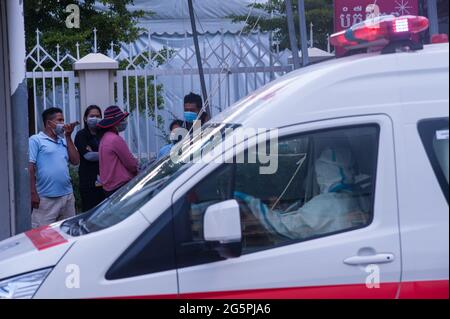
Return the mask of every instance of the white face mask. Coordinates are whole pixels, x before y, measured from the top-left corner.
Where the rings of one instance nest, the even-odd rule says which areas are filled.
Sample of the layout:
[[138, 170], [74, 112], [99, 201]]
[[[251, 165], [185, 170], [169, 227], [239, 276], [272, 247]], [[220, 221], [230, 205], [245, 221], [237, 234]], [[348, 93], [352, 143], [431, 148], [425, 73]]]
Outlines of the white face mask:
[[96, 125], [102, 120], [99, 118], [95, 117], [91, 117], [87, 119], [87, 126], [92, 129], [94, 129], [98, 126]]
[[189, 132], [185, 129], [180, 127], [181, 128], [176, 128], [175, 131], [174, 129], [170, 135], [170, 141], [174, 144], [175, 144], [181, 141], [188, 133]]

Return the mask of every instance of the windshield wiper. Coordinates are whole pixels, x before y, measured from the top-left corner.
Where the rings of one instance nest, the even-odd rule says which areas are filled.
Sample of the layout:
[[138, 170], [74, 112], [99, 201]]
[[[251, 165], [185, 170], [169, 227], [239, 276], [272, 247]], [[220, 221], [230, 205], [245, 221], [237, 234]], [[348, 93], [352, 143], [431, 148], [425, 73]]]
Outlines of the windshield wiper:
[[81, 236], [87, 234], [91, 233], [90, 232], [89, 228], [86, 225], [86, 221], [82, 218], [76, 222], [72, 223], [73, 224], [69, 226], [67, 233], [71, 236], [76, 237]]
[[85, 220], [84, 219], [80, 219], [78, 223], [79, 226], [81, 230], [85, 231], [84, 232], [83, 234], [89, 234], [90, 232], [89, 228], [88, 228]]

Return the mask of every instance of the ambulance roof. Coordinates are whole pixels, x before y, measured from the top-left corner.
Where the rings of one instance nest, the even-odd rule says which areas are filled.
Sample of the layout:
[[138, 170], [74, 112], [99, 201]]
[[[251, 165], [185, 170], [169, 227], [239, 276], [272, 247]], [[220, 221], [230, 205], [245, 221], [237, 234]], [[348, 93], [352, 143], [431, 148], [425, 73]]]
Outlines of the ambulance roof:
[[423, 50], [389, 54], [374, 53], [357, 55], [313, 65], [293, 72], [273, 82], [245, 98], [213, 119], [213, 122], [241, 124], [245, 126], [257, 128], [273, 128], [286, 126], [320, 118], [349, 116], [371, 112], [384, 106], [420, 101], [447, 100], [449, 95], [448, 88], [449, 82], [448, 69], [449, 43], [424, 46]]

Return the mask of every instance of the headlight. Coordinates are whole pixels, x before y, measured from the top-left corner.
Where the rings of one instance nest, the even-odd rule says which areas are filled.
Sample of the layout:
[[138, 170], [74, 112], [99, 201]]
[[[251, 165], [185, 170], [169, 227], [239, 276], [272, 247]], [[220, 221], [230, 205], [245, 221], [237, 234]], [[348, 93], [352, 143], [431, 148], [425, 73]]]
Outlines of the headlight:
[[40, 286], [46, 278], [49, 273], [50, 273], [51, 269], [43, 270], [27, 274], [14, 277], [0, 282], [0, 299], [31, 299], [37, 291]]

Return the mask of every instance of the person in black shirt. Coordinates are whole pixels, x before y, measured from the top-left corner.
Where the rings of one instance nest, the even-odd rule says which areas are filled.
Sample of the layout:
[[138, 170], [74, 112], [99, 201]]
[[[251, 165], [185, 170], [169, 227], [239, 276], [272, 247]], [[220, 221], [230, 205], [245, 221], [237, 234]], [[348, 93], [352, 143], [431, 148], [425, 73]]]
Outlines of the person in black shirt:
[[102, 112], [99, 106], [93, 105], [88, 107], [84, 115], [84, 129], [78, 132], [75, 140], [75, 144], [80, 154], [79, 181], [79, 187], [81, 198], [83, 212], [87, 212], [98, 205], [106, 198], [101, 184], [99, 180], [99, 141], [96, 130], [97, 125], [102, 119]]

